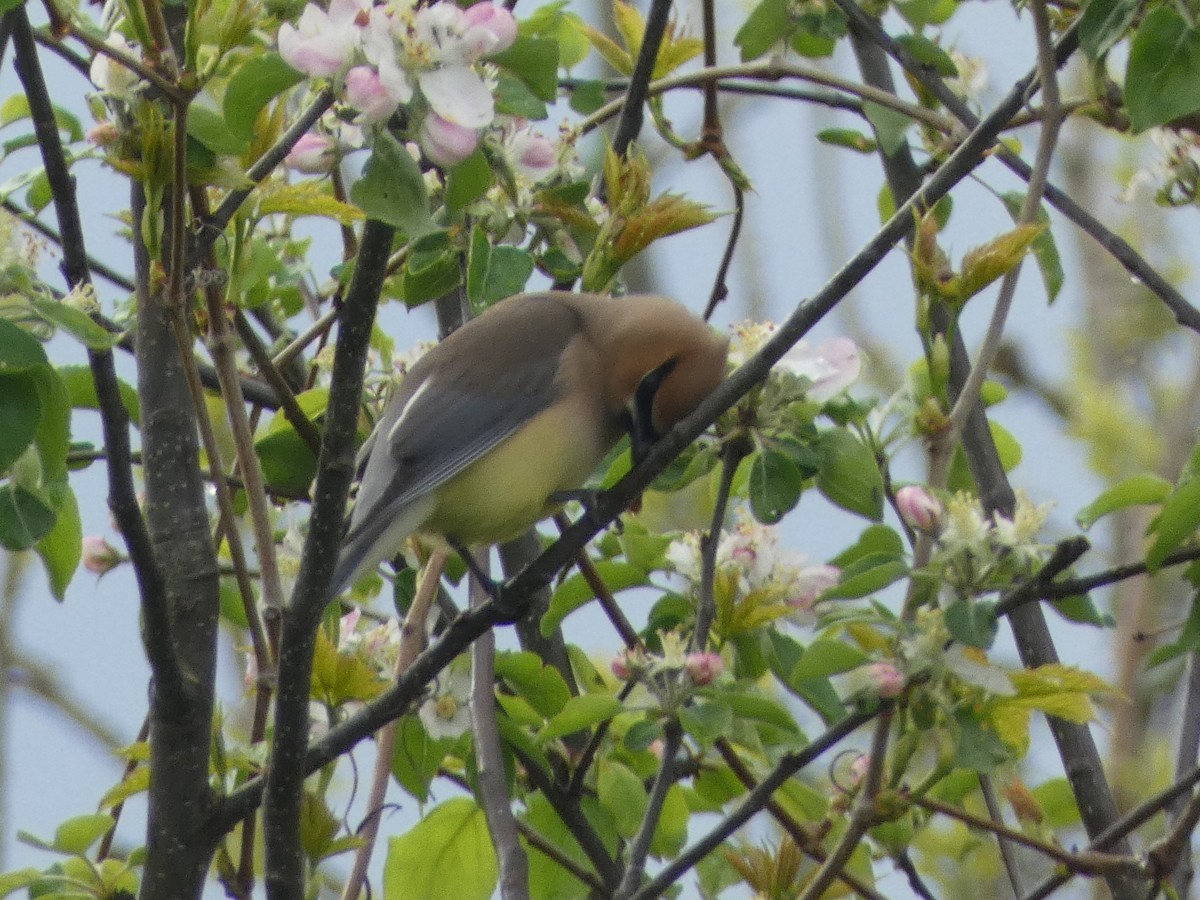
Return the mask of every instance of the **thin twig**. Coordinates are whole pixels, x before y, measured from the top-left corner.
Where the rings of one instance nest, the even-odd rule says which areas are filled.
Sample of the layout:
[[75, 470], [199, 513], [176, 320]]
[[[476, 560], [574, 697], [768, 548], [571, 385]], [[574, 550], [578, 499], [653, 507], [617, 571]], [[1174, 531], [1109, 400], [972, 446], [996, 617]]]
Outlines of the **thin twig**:
[[650, 8], [643, 31], [642, 41], [623, 101], [619, 105], [620, 116], [612, 141], [612, 148], [617, 157], [623, 157], [631, 144], [640, 135], [643, 119], [643, 106], [650, 95], [648, 91], [657, 57], [665, 34], [672, 4], [671, 0], [651, 0]]
[[668, 790], [674, 781], [674, 766], [682, 741], [683, 732], [678, 720], [673, 719], [666, 722], [664, 726], [663, 751], [661, 760], [638, 831], [629, 847], [624, 876], [615, 894], [621, 900], [630, 897], [641, 883], [652, 838], [661, 816]]
[[882, 777], [885, 764], [888, 739], [894, 708], [890, 704], [882, 709], [875, 725], [867, 774], [855, 799], [849, 822], [845, 831], [816, 874], [806, 885], [798, 900], [815, 900], [823, 895], [840, 874], [869, 828], [876, 822], [875, 801], [882, 786]]
[[802, 750], [785, 754], [770, 774], [742, 800], [741, 804], [703, 837], [685, 850], [634, 895], [633, 900], [647, 900], [660, 895], [766, 806], [773, 794], [790, 778], [858, 728], [874, 718], [874, 713], [855, 712], [844, 717]]
[[701, 652], [707, 650], [709, 634], [716, 615], [714, 592], [716, 573], [716, 558], [722, 535], [733, 480], [739, 465], [751, 448], [746, 440], [733, 440], [726, 444], [722, 454], [720, 482], [709, 529], [701, 542], [701, 581], [698, 595], [695, 626], [692, 643], [694, 651]]
[[[368, 790], [364, 823], [356, 835], [362, 842], [356, 851], [351, 871], [346, 880], [341, 893], [342, 900], [356, 900], [363, 884], [377, 838], [382, 808], [391, 775], [396, 736], [396, 722], [392, 721], [380, 730], [376, 737], [376, 758], [370, 786]], [[439, 582], [447, 557], [446, 551], [437, 548], [431, 555], [427, 563], [418, 589], [403, 623], [395, 668], [395, 679], [399, 680], [417, 657], [424, 645], [426, 634], [426, 624], [431, 606], [438, 592]]]
[[[826, 71], [801, 64], [778, 60], [768, 60], [738, 65], [720, 66], [651, 81], [646, 90], [647, 98], [681, 88], [697, 88], [708, 82], [734, 78], [774, 81], [787, 78], [793, 78], [837, 89], [904, 114], [915, 120], [946, 133], [954, 133], [955, 126], [953, 122], [939, 113], [899, 99], [895, 95], [841, 78]], [[577, 129], [580, 134], [586, 134], [623, 111], [629, 99], [628, 94], [602, 106], [579, 123]]]
[[[528, 859], [521, 845], [506, 783], [503, 754], [496, 715], [495, 676], [495, 636], [493, 631], [487, 631], [471, 647], [471, 716], [480, 797], [499, 868], [499, 885], [502, 900], [525, 900], [529, 894], [529, 872]], [[472, 573], [469, 590], [471, 606], [479, 606], [488, 596], [486, 587]], [[475, 562], [484, 576], [489, 572], [490, 548], [485, 548], [474, 553]]]

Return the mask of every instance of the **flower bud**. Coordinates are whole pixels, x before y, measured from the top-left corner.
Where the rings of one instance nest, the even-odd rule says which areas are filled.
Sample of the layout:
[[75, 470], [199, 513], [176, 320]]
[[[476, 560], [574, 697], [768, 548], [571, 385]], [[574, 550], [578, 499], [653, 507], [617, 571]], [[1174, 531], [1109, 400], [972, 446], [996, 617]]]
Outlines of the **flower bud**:
[[422, 150], [430, 161], [444, 168], [456, 165], [471, 155], [478, 145], [479, 139], [478, 133], [474, 129], [453, 123], [434, 113], [429, 113], [422, 124], [419, 139]]
[[714, 652], [692, 652], [685, 657], [684, 668], [693, 683], [699, 686], [703, 686], [709, 684], [724, 672], [724, 664], [720, 655]]
[[307, 174], [315, 175], [328, 173], [335, 163], [337, 154], [337, 142], [331, 137], [310, 132], [300, 138], [285, 158], [284, 165], [292, 170]]
[[501, 52], [512, 46], [516, 39], [518, 31], [516, 20], [508, 9], [485, 0], [471, 6], [464, 11], [464, 41], [470, 45], [475, 54], [482, 56]]
[[878, 662], [870, 664], [865, 667], [867, 676], [872, 686], [879, 697], [885, 699], [894, 699], [902, 693], [906, 685], [906, 679], [902, 672], [894, 665], [888, 662]]
[[903, 520], [912, 527], [924, 531], [936, 529], [942, 519], [943, 511], [940, 502], [924, 487], [917, 485], [908, 485], [899, 489], [896, 494], [896, 506]]
[[103, 536], [84, 536], [82, 543], [82, 563], [86, 570], [100, 576], [105, 574], [121, 562], [123, 558], [119, 551], [110, 545]]

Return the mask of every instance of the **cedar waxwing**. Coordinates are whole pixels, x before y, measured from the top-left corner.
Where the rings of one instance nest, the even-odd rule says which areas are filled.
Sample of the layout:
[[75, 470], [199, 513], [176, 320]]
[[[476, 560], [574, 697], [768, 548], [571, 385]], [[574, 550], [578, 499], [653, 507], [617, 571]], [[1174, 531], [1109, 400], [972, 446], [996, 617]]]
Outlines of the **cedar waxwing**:
[[676, 302], [660, 296], [637, 295], [618, 300], [595, 295], [551, 292], [516, 295], [495, 305], [448, 336], [414, 365], [393, 396], [364, 450], [367, 461], [332, 585], [332, 597], [397, 550], [413, 531], [443, 536], [458, 548], [508, 541], [560, 506], [563, 494], [579, 488], [625, 432], [631, 435], [635, 462], [652, 443], [708, 396], [725, 376], [728, 340]]

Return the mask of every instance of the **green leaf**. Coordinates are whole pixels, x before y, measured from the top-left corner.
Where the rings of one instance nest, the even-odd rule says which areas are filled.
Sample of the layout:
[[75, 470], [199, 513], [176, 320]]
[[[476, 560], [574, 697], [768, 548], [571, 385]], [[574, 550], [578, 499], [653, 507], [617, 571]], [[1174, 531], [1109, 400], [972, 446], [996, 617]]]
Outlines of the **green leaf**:
[[1064, 619], [1072, 622], [1106, 628], [1115, 627], [1115, 620], [1112, 615], [1100, 612], [1093, 602], [1088, 594], [1080, 594], [1048, 602], [1049, 607]]
[[793, 683], [823, 678], [851, 670], [869, 661], [863, 653], [846, 642], [826, 639], [818, 639], [804, 649], [802, 655], [791, 671], [789, 678]]
[[570, 97], [569, 104], [572, 110], [584, 116], [590, 115], [606, 103], [607, 97], [603, 82], [590, 80], [577, 83], [573, 88]]
[[231, 76], [224, 95], [223, 108], [225, 121], [232, 132], [248, 140], [254, 136], [257, 117], [261, 110], [275, 97], [304, 80], [304, 76], [289, 66], [277, 52], [259, 52], [249, 57]]
[[839, 583], [822, 594], [822, 599], [855, 599], [874, 594], [908, 575], [910, 570], [904, 561], [885, 557], [878, 564], [847, 578], [843, 572], [843, 578]]
[[795, 27], [792, 21], [787, 0], [762, 0], [752, 11], [734, 37], [734, 44], [740, 48], [741, 62], [748, 62], [766, 55], [779, 42], [786, 40]]
[[490, 62], [513, 73], [542, 101], [553, 102], [558, 94], [559, 43], [555, 40], [541, 37], [519, 36], [514, 44], [504, 52], [490, 57]]
[[1133, 506], [1159, 504], [1166, 500], [1171, 491], [1171, 483], [1157, 474], [1146, 472], [1131, 476], [1106, 490], [1095, 500], [1080, 510], [1076, 517], [1076, 521], [1080, 528], [1087, 530], [1099, 519], [1115, 511]]
[[544, 718], [549, 718], [561, 712], [571, 697], [570, 689], [560, 672], [552, 666], [544, 664], [536, 653], [510, 651], [498, 653], [495, 660], [496, 676], [504, 681], [518, 696], [522, 697]]
[[35, 212], [41, 212], [53, 199], [53, 191], [50, 184], [49, 179], [44, 170], [39, 168], [34, 178], [30, 181], [26, 196], [26, 204]]
[[680, 723], [686, 732], [701, 745], [705, 747], [711, 746], [715, 740], [728, 732], [733, 722], [733, 708], [722, 701], [700, 702], [679, 710]]
[[838, 428], [822, 433], [817, 444], [822, 464], [816, 480], [817, 487], [826, 498], [836, 505], [873, 521], [879, 521], [883, 514], [884, 494], [883, 481], [873, 452], [848, 430]]
[[69, 819], [61, 824], [56, 830], [53, 845], [55, 849], [68, 854], [81, 855], [113, 827], [115, 820], [111, 815], [104, 813], [97, 813], [84, 815]]
[[[567, 578], [555, 591], [540, 626], [543, 636], [550, 636], [570, 613], [594, 599], [595, 595], [591, 587], [582, 575], [577, 574]], [[643, 569], [625, 562], [612, 560], [600, 560], [595, 563], [596, 570], [612, 594], [630, 587], [645, 585], [648, 581], [646, 573]]]
[[197, 102], [189, 107], [187, 122], [187, 132], [189, 136], [217, 155], [241, 156], [249, 149], [249, 137], [236, 134], [231, 130], [222, 113]]
[[545, 120], [549, 114], [545, 103], [519, 78], [501, 71], [498, 75], [495, 96], [495, 109], [497, 113], [535, 121]]
[[751, 720], [766, 723], [773, 727], [800, 736], [800, 730], [790, 712], [775, 700], [768, 696], [741, 691], [729, 691], [721, 694], [721, 702], [730, 708], [737, 721]]
[[367, 701], [379, 695], [386, 686], [375, 668], [357, 654], [340, 653], [323, 629], [318, 632], [312, 667], [311, 684], [311, 696], [322, 703], [337, 705], [347, 701]]
[[[1053, 303], [1061, 290], [1065, 277], [1059, 253], [1050, 228], [1050, 217], [1044, 205], [1040, 205], [1035, 218], [1035, 224], [1044, 225], [1045, 229], [1033, 240], [1030, 249], [1038, 266], [1046, 290], [1049, 303]], [[1020, 192], [1007, 192], [1000, 195], [1002, 201], [1015, 222], [1019, 217], [1025, 195]]]
[[433, 897], [452, 897], [456, 900], [489, 900], [497, 884], [498, 867], [484, 812], [467, 796], [448, 800], [436, 807], [404, 835], [390, 839], [383, 877], [386, 900], [426, 900]]
[[[1001, 464], [1006, 473], [1011, 471], [1021, 460], [1023, 454], [1020, 444], [1010, 432], [996, 421], [989, 419], [989, 428], [999, 456]], [[951, 463], [947, 486], [950, 491], [955, 492], [960, 491], [975, 492], [975, 484], [962, 448], [958, 445], [954, 452]]]
[[405, 267], [403, 280], [404, 302], [411, 308], [443, 296], [462, 282], [461, 253], [451, 241], [447, 231], [434, 231], [413, 243], [410, 255]]
[[52, 594], [59, 602], [65, 598], [65, 592], [77, 569], [82, 556], [82, 524], [76, 497], [65, 478], [54, 490], [59, 495], [54, 526], [51, 531], [38, 541], [36, 548], [46, 570]]
[[942, 47], [923, 35], [913, 33], [899, 35], [895, 37], [896, 42], [906, 49], [916, 61], [931, 68], [944, 78], [951, 78], [960, 74], [952, 58]]
[[60, 300], [32, 295], [29, 299], [32, 306], [42, 318], [65, 331], [90, 349], [102, 351], [112, 349], [118, 342], [121, 335], [110, 332], [98, 324], [82, 310]]
[[[43, 874], [40, 870], [33, 868], [22, 869], [0, 874], [0, 897], [6, 897], [18, 890], [29, 887], [43, 878]], [[0, 12], [9, 11], [1, 7], [19, 5], [19, 3], [13, 4], [0, 3]]]
[[55, 521], [55, 511], [35, 495], [22, 487], [10, 484], [0, 485], [0, 546], [15, 551], [30, 549], [53, 528]]
[[599, 802], [612, 818], [618, 834], [627, 839], [632, 837], [639, 831], [648, 803], [647, 792], [640, 777], [622, 763], [607, 759], [601, 759], [598, 766], [596, 791]]
[[832, 564], [846, 570], [858, 561], [867, 557], [879, 555], [899, 559], [903, 557], [905, 550], [903, 540], [895, 530], [888, 526], [880, 524], [875, 524], [867, 527], [861, 534], [855, 544], [848, 548], [831, 560]]
[[1091, 0], [1085, 8], [1080, 20], [1079, 33], [1080, 46], [1091, 60], [1096, 60], [1110, 49], [1125, 33], [1134, 20], [1140, 6], [1139, 0]]
[[396, 736], [391, 767], [392, 775], [403, 788], [420, 803], [426, 803], [429, 798], [429, 787], [447, 753], [452, 741], [431, 738], [416, 715], [407, 715], [397, 721]]
[[6, 474], [34, 441], [42, 416], [42, 407], [36, 386], [36, 379], [28, 372], [0, 373], [0, 453], [0, 475]]
[[864, 113], [875, 130], [876, 137], [881, 147], [888, 156], [893, 155], [907, 144], [906, 133], [914, 123], [913, 119], [903, 112], [868, 101], [863, 104]]
[[959, 766], [981, 772], [989, 772], [1010, 759], [1011, 754], [995, 732], [985, 728], [965, 713], [960, 713], [957, 718], [958, 730], [955, 762]]
[[22, 371], [48, 362], [44, 349], [36, 339], [23, 329], [0, 316], [0, 372], [11, 371]]
[[1153, 668], [1187, 653], [1200, 649], [1200, 594], [1195, 594], [1192, 599], [1190, 611], [1182, 629], [1174, 642], [1156, 648], [1149, 656], [1147, 660], [1147, 668]]
[[532, 256], [520, 248], [508, 246], [491, 247], [483, 229], [476, 226], [473, 232], [467, 272], [467, 294], [476, 311], [480, 312], [500, 300], [521, 292], [533, 271], [534, 261]]
[[622, 704], [614, 698], [597, 694], [586, 694], [571, 698], [564, 706], [562, 711], [549, 720], [536, 736], [537, 743], [544, 744], [551, 740], [589, 728], [611, 718], [623, 709]]
[[667, 792], [660, 816], [651, 841], [651, 853], [660, 857], [674, 857], [682, 850], [686, 842], [688, 823], [690, 819], [690, 812], [684, 791], [678, 784], [673, 784]]
[[[530, 900], [586, 900], [590, 895], [589, 887], [550, 857], [540, 852], [528, 852]], [[592, 872], [593, 868], [587, 856], [541, 792], [534, 792], [526, 798], [526, 813], [522, 817], [527, 824], [558, 849], [559, 853], [578, 864], [583, 871]]]
[[1146, 555], [1146, 564], [1149, 571], [1153, 572], [1158, 570], [1168, 555], [1176, 549], [1200, 527], [1200, 478], [1194, 478], [1177, 488], [1164, 503], [1162, 510], [1152, 526], [1156, 538]]
[[434, 228], [430, 214], [427, 190], [419, 165], [401, 144], [388, 132], [382, 130], [376, 138], [371, 156], [365, 164], [362, 177], [351, 186], [350, 197], [369, 217], [393, 226], [411, 239], [430, 233]]
[[771, 449], [766, 449], [756, 455], [751, 466], [748, 488], [750, 504], [756, 519], [765, 524], [774, 524], [795, 507], [803, 490], [803, 477], [794, 462], [784, 453]]
[[449, 169], [447, 173], [447, 184], [445, 192], [445, 203], [450, 210], [460, 210], [486, 193], [492, 182], [492, 172], [482, 151], [477, 150], [466, 159]]
[[873, 154], [877, 148], [876, 141], [856, 129], [826, 129], [819, 132], [816, 137], [818, 141], [834, 146], [841, 146], [863, 154]]
[[1200, 30], [1190, 27], [1181, 15], [1170, 6], [1163, 5], [1155, 8], [1146, 15], [1132, 41], [1125, 79], [1125, 101], [1133, 131], [1138, 133], [1200, 109]]
[[994, 602], [963, 599], [952, 602], [945, 610], [945, 624], [952, 637], [958, 641], [969, 646], [984, 649], [990, 648], [995, 639], [998, 628]]

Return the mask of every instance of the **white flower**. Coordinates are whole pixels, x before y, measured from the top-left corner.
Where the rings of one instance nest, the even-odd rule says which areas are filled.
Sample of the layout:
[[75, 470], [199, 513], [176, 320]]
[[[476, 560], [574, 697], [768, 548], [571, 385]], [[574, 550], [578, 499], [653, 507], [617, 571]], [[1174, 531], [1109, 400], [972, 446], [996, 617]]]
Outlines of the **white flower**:
[[328, 13], [312, 3], [306, 5], [295, 27], [289, 23], [281, 24], [278, 36], [279, 53], [291, 67], [311, 77], [333, 76], [349, 66], [362, 38], [361, 31], [371, 8], [370, 0], [331, 0]]
[[[126, 97], [138, 82], [139, 76], [127, 67], [106, 55], [98, 52], [93, 59], [89, 71], [89, 77], [98, 89], [108, 94], [119, 97]], [[114, 31], [107, 36], [105, 43], [109, 46], [130, 56], [134, 56], [133, 48], [120, 32]]]
[[861, 370], [861, 358], [857, 345], [849, 338], [840, 337], [823, 340], [814, 350], [806, 341], [800, 341], [777, 362], [775, 367], [809, 380], [811, 384], [805, 393], [807, 397], [819, 403], [823, 403], [850, 387], [859, 377]]
[[418, 715], [431, 738], [457, 738], [470, 728], [472, 722], [470, 710], [471, 682], [469, 667], [460, 666], [457, 661], [438, 677], [434, 692], [419, 708]]
[[946, 79], [945, 83], [954, 93], [967, 100], [977, 101], [988, 85], [988, 73], [986, 63], [982, 58], [968, 56], [957, 49], [950, 49], [949, 54], [958, 72], [957, 76]]

